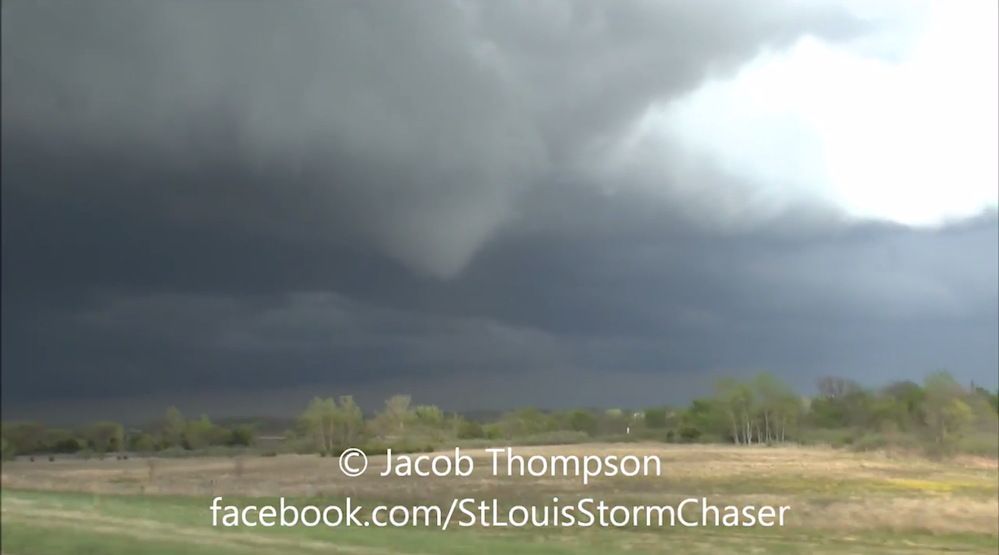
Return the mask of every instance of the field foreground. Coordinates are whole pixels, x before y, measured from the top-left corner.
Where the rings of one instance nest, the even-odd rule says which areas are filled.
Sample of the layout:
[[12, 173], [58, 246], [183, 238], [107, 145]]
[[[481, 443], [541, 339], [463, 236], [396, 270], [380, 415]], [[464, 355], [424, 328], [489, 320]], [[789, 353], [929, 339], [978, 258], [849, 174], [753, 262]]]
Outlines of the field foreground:
[[[599, 478], [584, 486], [577, 478], [512, 478], [491, 476], [484, 451], [476, 451], [476, 472], [470, 477], [426, 478], [379, 477], [385, 458], [373, 457], [367, 475], [352, 479], [339, 472], [336, 459], [293, 454], [274, 457], [99, 460], [14, 461], [2, 465], [2, 549], [4, 554], [89, 553], [636, 553], [910, 553], [919, 552], [996, 553], [999, 548], [999, 476], [996, 459], [966, 457], [940, 462], [900, 455], [861, 454], [823, 448], [752, 448], [650, 444], [592, 444], [584, 445], [516, 448], [518, 454], [656, 455], [662, 459], [663, 476]], [[547, 505], [555, 495], [564, 501], [586, 497], [627, 505], [673, 505], [688, 497], [706, 497], [714, 504], [791, 506], [785, 528], [693, 528], [451, 529], [445, 532], [426, 528], [212, 528], [208, 505], [216, 494], [238, 504], [273, 502], [278, 495], [294, 499], [296, 503], [329, 504], [350, 496], [356, 503], [427, 504], [447, 505], [454, 498], [498, 499], [500, 504]]]

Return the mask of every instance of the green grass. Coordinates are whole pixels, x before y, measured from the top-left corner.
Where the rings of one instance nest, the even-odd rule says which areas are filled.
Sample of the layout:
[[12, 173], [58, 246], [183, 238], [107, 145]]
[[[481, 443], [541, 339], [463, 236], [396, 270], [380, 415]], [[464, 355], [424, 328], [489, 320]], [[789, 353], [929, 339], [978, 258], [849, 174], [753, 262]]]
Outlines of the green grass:
[[[966, 458], [939, 460], [896, 453], [866, 453], [809, 447], [741, 448], [733, 446], [667, 446], [640, 443], [625, 450], [660, 454], [664, 463], [662, 477], [598, 479], [583, 487], [577, 479], [526, 479], [492, 476], [482, 468], [470, 478], [415, 481], [367, 476], [352, 479], [342, 476], [330, 458], [287, 455], [246, 459], [237, 476], [231, 459], [205, 458], [160, 461], [153, 477], [144, 461], [63, 461], [41, 464], [19, 461], [4, 466], [2, 552], [7, 555], [81, 553], [201, 553], [520, 554], [688, 553], [693, 554], [756, 553], [996, 553], [999, 549], [997, 471], [994, 459]], [[500, 505], [548, 505], [555, 494], [566, 504], [585, 496], [622, 504], [674, 504], [684, 498], [706, 496], [713, 503], [788, 505], [792, 507], [786, 528], [543, 529], [452, 528], [445, 532], [424, 528], [212, 528], [209, 503], [215, 491], [223, 492], [227, 504], [276, 504], [277, 497], [243, 497], [239, 495], [284, 495], [295, 505], [341, 504], [344, 494], [368, 509], [375, 504], [448, 504], [453, 497], [497, 498]], [[597, 444], [581, 446], [543, 446], [528, 453], [615, 452], [621, 445]]]
[[[439, 554], [484, 553], [548, 554], [661, 553], [906, 553], [952, 551], [971, 553], [995, 553], [999, 546], [995, 536], [972, 534], [930, 534], [883, 531], [845, 534], [812, 530], [768, 529], [677, 529], [655, 530], [596, 529], [495, 531], [483, 529], [438, 531], [425, 529], [317, 528], [220, 529], [211, 527], [208, 497], [107, 495], [4, 490], [0, 496], [3, 512], [1, 539], [4, 554], [151, 554], [186, 553], [252, 554], [281, 553]], [[332, 499], [310, 500], [326, 504]]]
[[237, 547], [227, 548], [216, 545], [200, 546], [184, 541], [164, 541], [118, 534], [77, 529], [71, 530], [62, 529], [58, 527], [14, 521], [5, 523], [0, 538], [5, 553], [76, 554], [128, 555], [146, 553], [185, 553], [193, 555], [235, 555], [258, 552]]

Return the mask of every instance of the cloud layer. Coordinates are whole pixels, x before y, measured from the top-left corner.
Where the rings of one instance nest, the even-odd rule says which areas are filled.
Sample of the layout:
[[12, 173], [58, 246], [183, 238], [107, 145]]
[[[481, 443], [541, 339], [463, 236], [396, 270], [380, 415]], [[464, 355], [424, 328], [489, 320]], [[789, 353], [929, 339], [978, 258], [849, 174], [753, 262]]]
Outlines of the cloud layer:
[[[688, 150], [690, 143], [648, 141], [656, 113], [769, 52], [786, 52], [808, 36], [833, 48], [865, 38], [873, 25], [837, 8], [788, 2], [583, 2], [374, 4], [365, 2], [252, 4], [168, 1], [153, 4], [12, 2], [3, 4], [3, 399], [17, 409], [70, 399], [186, 398], [329, 388], [339, 392], [452, 391], [467, 405], [650, 403], [691, 394], [718, 373], [770, 368], [803, 387], [825, 372], [892, 379], [950, 366], [961, 377], [993, 382], [997, 355], [997, 223], [995, 212], [930, 231], [850, 219], [842, 207], [810, 194], [797, 195]], [[572, 394], [557, 387], [567, 379], [591, 384]]]
[[512, 215], [525, 190], [577, 170], [594, 149], [613, 142], [649, 106], [695, 87], [706, 75], [735, 66], [764, 46], [783, 44], [805, 32], [839, 36], [850, 30], [848, 17], [831, 11], [794, 9], [775, 1], [753, 6], [628, 2], [481, 3], [437, 2], [417, 7], [342, 3], [253, 4], [166, 2], [143, 6], [38, 4], [4, 6], [4, 129], [13, 157], [21, 147], [45, 150], [44, 156], [77, 157], [84, 167], [95, 158], [110, 158], [129, 169], [128, 175], [100, 176], [94, 194], [133, 194], [178, 217], [217, 219], [219, 211], [237, 222], [293, 234], [349, 235], [420, 271], [443, 277], [454, 276]]

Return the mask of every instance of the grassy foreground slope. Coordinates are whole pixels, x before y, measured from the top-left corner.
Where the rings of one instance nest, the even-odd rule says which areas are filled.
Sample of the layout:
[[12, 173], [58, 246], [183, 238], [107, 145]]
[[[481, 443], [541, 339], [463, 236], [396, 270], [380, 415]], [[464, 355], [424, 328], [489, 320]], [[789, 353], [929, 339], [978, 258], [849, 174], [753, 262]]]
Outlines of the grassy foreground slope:
[[[925, 552], [996, 553], [999, 548], [999, 477], [995, 460], [968, 458], [943, 462], [821, 449], [774, 448], [745, 449], [717, 446], [679, 446], [645, 445], [591, 445], [531, 448], [537, 453], [657, 453], [663, 460], [664, 475], [657, 478], [599, 480], [585, 487], [569, 479], [496, 479], [479, 470], [471, 478], [423, 481], [366, 476], [352, 481], [338, 473], [334, 460], [303, 456], [256, 458], [238, 462], [226, 459], [161, 460], [150, 466], [146, 461], [96, 461], [16, 462], [3, 465], [2, 546], [4, 554], [113, 553], [526, 553], [912, 553]], [[563, 498], [590, 496], [621, 503], [673, 503], [686, 496], [706, 496], [719, 503], [792, 505], [788, 526], [781, 529], [589, 529], [535, 530], [454, 529], [446, 532], [424, 529], [325, 528], [215, 529], [210, 526], [209, 499], [215, 493], [231, 501], [289, 496], [300, 502], [329, 503], [346, 494], [361, 502], [441, 503], [455, 496], [497, 497], [504, 503], [541, 503], [554, 493]], [[378, 472], [384, 464], [373, 459], [372, 472]]]

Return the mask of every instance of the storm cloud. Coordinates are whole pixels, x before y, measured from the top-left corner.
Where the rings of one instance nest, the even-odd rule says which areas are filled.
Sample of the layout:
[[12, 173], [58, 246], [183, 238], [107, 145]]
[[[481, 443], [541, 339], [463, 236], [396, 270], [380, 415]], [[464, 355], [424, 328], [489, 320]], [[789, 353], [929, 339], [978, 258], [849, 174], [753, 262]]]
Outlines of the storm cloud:
[[674, 144], [636, 148], [636, 133], [652, 113], [768, 52], [784, 51], [806, 36], [849, 45], [884, 25], [831, 6], [788, 2], [258, 3], [168, 1], [153, 4], [5, 2], [3, 6], [3, 396], [5, 413], [83, 399], [93, 410], [129, 399], [230, 399], [229, 412], [253, 412], [250, 399], [285, 398], [290, 405], [314, 392], [358, 393], [374, 399], [407, 390], [451, 408], [581, 404], [618, 405], [680, 400], [709, 386], [713, 375], [770, 369], [804, 389], [822, 374], [846, 375], [880, 383], [945, 367], [961, 378], [996, 385], [999, 229], [994, 208], [976, 217], [925, 230], [855, 217], [817, 195], [761, 195], [758, 175], [750, 178]]

